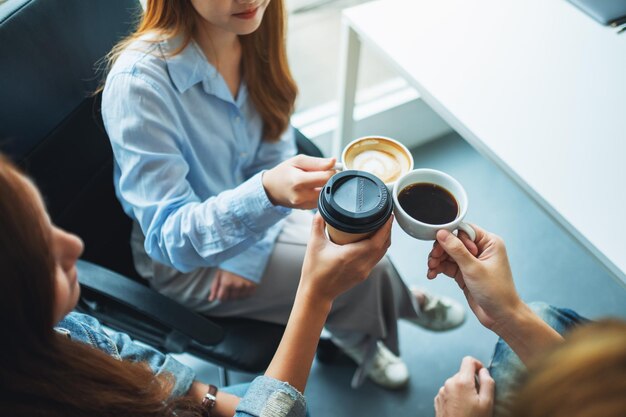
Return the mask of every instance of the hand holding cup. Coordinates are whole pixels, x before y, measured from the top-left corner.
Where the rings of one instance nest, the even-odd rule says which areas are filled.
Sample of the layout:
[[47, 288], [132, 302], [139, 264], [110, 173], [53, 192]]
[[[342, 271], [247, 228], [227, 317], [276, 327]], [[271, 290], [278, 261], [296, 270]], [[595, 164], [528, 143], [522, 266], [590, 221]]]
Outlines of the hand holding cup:
[[334, 168], [336, 162], [335, 158], [320, 158], [303, 155], [297, 155], [264, 172], [262, 182], [268, 197], [273, 204], [291, 208], [311, 209], [316, 207], [319, 193], [321, 188], [336, 172]]
[[324, 186], [320, 192], [318, 206], [319, 212], [327, 225], [326, 230], [331, 241], [340, 245], [353, 242], [367, 238], [382, 226], [391, 216], [393, 208], [393, 203], [386, 185], [377, 177], [372, 174], [362, 171], [349, 170], [335, 174]]
[[366, 279], [370, 272], [385, 254], [391, 243], [391, 233], [392, 217], [370, 237], [356, 242], [343, 245], [338, 245], [328, 240], [325, 235], [325, 223], [318, 212], [314, 217], [311, 234], [303, 264], [300, 286], [307, 295], [321, 302], [331, 302], [339, 295]]
[[474, 225], [473, 229], [476, 233], [475, 241], [463, 240], [446, 230], [441, 230], [436, 233], [437, 240], [429, 255], [427, 277], [431, 280], [441, 273], [453, 278], [464, 292], [470, 307], [479, 320], [485, 327], [496, 331], [499, 325], [508, 321], [513, 314], [518, 311], [522, 302], [515, 288], [504, 243], [501, 238]]

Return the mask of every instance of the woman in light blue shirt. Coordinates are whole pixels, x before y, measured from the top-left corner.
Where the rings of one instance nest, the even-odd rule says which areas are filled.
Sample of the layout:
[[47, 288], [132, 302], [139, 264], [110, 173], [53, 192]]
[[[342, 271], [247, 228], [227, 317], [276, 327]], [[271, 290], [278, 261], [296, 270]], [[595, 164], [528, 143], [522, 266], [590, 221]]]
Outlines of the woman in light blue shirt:
[[[72, 312], [81, 293], [77, 277], [76, 262], [84, 247], [79, 238], [58, 228], [51, 223], [40, 194], [31, 182], [23, 176], [0, 153], [0, 324], [5, 335], [0, 356], [0, 415], [15, 417], [45, 416], [50, 417], [106, 416], [133, 417], [227, 417], [274, 416], [305, 417], [306, 409], [303, 394], [319, 336], [334, 299], [342, 293], [365, 279], [371, 269], [384, 254], [390, 242], [391, 220], [369, 240], [335, 249], [324, 237], [324, 224], [319, 215], [315, 218], [308, 251], [291, 314], [282, 341], [265, 375], [255, 379], [241, 398], [197, 381], [193, 370], [152, 348], [133, 342], [127, 335], [113, 331], [105, 332], [95, 318]], [[213, 396], [205, 401], [208, 392]]]
[[[300, 209], [315, 208], [320, 187], [334, 174], [334, 159], [295, 156], [294, 130], [288, 125], [297, 90], [287, 67], [284, 40], [284, 13], [282, 0], [247, 0], [181, 1], [149, 0], [138, 30], [115, 48], [111, 55], [112, 67], [106, 80], [102, 102], [102, 114], [115, 156], [114, 183], [124, 210], [135, 221], [131, 242], [137, 269], [157, 290], [202, 313], [220, 316], [239, 316], [286, 324], [297, 288], [311, 222], [311, 213]], [[374, 381], [391, 389], [406, 385], [409, 374], [398, 353], [397, 319], [404, 318], [437, 330], [455, 327], [463, 321], [463, 309], [451, 302], [409, 290], [386, 257], [374, 270], [369, 280], [338, 299], [326, 325], [336, 342], [362, 366], [369, 357], [377, 365], [363, 367]], [[360, 372], [353, 383], [357, 386], [366, 374]]]

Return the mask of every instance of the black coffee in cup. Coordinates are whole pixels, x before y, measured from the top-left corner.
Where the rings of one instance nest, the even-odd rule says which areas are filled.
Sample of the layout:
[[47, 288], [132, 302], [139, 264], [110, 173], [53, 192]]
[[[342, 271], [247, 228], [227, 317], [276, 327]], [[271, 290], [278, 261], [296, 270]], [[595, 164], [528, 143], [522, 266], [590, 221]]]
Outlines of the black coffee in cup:
[[459, 213], [459, 206], [454, 196], [446, 189], [436, 184], [430, 183], [416, 183], [409, 185], [402, 189], [398, 195], [398, 201], [400, 205], [408, 215], [417, 220], [424, 223], [438, 225], [450, 223], [455, 220]]
[[387, 187], [378, 177], [367, 172], [354, 170], [348, 170], [336, 174], [325, 184], [320, 193], [318, 204], [319, 211], [326, 223], [329, 237], [334, 243], [344, 244], [353, 242], [367, 238], [382, 226], [389, 218], [393, 210], [393, 202]]

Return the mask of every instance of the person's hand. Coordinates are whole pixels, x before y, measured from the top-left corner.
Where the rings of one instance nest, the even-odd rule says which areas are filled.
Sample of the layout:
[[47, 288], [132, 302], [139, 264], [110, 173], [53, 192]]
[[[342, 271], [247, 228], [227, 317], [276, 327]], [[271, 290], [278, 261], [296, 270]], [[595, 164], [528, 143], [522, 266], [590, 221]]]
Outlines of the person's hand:
[[269, 199], [273, 204], [291, 208], [308, 209], [316, 208], [320, 189], [337, 172], [333, 169], [336, 162], [335, 158], [320, 158], [303, 155], [297, 155], [277, 165], [277, 166], [263, 173], [262, 182]]
[[[427, 278], [432, 279], [441, 273], [453, 278], [464, 293], [472, 310], [482, 324], [489, 329], [496, 330], [499, 325], [507, 322], [512, 314], [519, 309], [522, 303], [516, 291], [504, 243], [501, 238], [472, 224], [477, 236], [474, 244], [467, 238], [459, 239], [453, 234], [445, 230], [437, 231], [437, 239], [429, 256]], [[473, 249], [474, 255], [467, 249]]]
[[257, 287], [257, 284], [251, 281], [233, 273], [224, 270], [218, 269], [211, 286], [211, 290], [208, 299], [210, 301], [218, 300], [223, 301], [240, 299], [248, 297], [253, 294]]
[[373, 268], [385, 254], [391, 243], [391, 228], [393, 216], [371, 237], [357, 242], [344, 245], [338, 245], [328, 240], [325, 235], [325, 224], [318, 212], [313, 219], [311, 235], [307, 248], [303, 264], [300, 285], [302, 290], [312, 297], [322, 302], [332, 302], [337, 296], [361, 282], [365, 280]]
[[440, 389], [434, 401], [436, 417], [491, 417], [493, 413], [494, 391], [495, 384], [488, 371], [477, 359], [468, 356], [463, 359], [459, 372], [447, 380], [444, 385]]

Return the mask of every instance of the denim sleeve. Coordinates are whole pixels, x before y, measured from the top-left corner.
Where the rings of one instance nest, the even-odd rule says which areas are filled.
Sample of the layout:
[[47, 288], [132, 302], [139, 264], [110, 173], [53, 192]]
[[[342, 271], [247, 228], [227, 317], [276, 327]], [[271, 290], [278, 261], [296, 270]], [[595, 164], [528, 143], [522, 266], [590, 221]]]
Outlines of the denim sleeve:
[[267, 196], [261, 181], [262, 172], [257, 173], [235, 188], [224, 191], [203, 201], [195, 193], [187, 178], [190, 168], [185, 158], [178, 134], [181, 130], [171, 91], [160, 87], [154, 82], [129, 73], [118, 73], [108, 79], [103, 95], [102, 111], [105, 124], [120, 173], [116, 186], [117, 195], [127, 213], [138, 221], [145, 236], [144, 248], [152, 259], [175, 268], [182, 272], [188, 272], [199, 267], [216, 266], [228, 259], [241, 253], [264, 237], [267, 229], [285, 217], [289, 211], [273, 205]]
[[115, 358], [135, 362], [143, 362], [149, 365], [155, 375], [167, 374], [173, 386], [171, 396], [176, 397], [185, 395], [189, 390], [195, 377], [194, 370], [178, 362], [169, 355], [164, 354], [154, 348], [133, 341], [127, 334], [108, 329], [105, 331], [97, 319], [88, 315], [72, 312], [57, 324], [57, 329], [67, 330], [72, 340], [90, 345], [95, 348], [102, 351]]
[[178, 397], [186, 395], [190, 388], [195, 378], [195, 372], [190, 368], [175, 360], [171, 355], [165, 354], [151, 347], [133, 341], [127, 334], [114, 331], [107, 331], [107, 332], [116, 345], [119, 355], [124, 360], [128, 360], [134, 362], [143, 362], [149, 365], [155, 375], [165, 375], [172, 383], [171, 397]]
[[[494, 416], [503, 416], [507, 414], [508, 406], [511, 400], [518, 388], [523, 376], [526, 372], [526, 367], [514, 351], [508, 345], [503, 339], [499, 338], [496, 345], [489, 367], [489, 371], [496, 384], [494, 404]], [[527, 304], [538, 317], [560, 334], [563, 335], [577, 325], [582, 324], [588, 321], [586, 318], [582, 317], [572, 310], [555, 307], [544, 302], [532, 302]]]
[[265, 376], [261, 376], [256, 378], [251, 384], [246, 394], [240, 402], [236, 410], [235, 417], [247, 417], [251, 416], [256, 417], [266, 416], [295, 417], [305, 417], [306, 413], [306, 404], [304, 396], [287, 383]]

